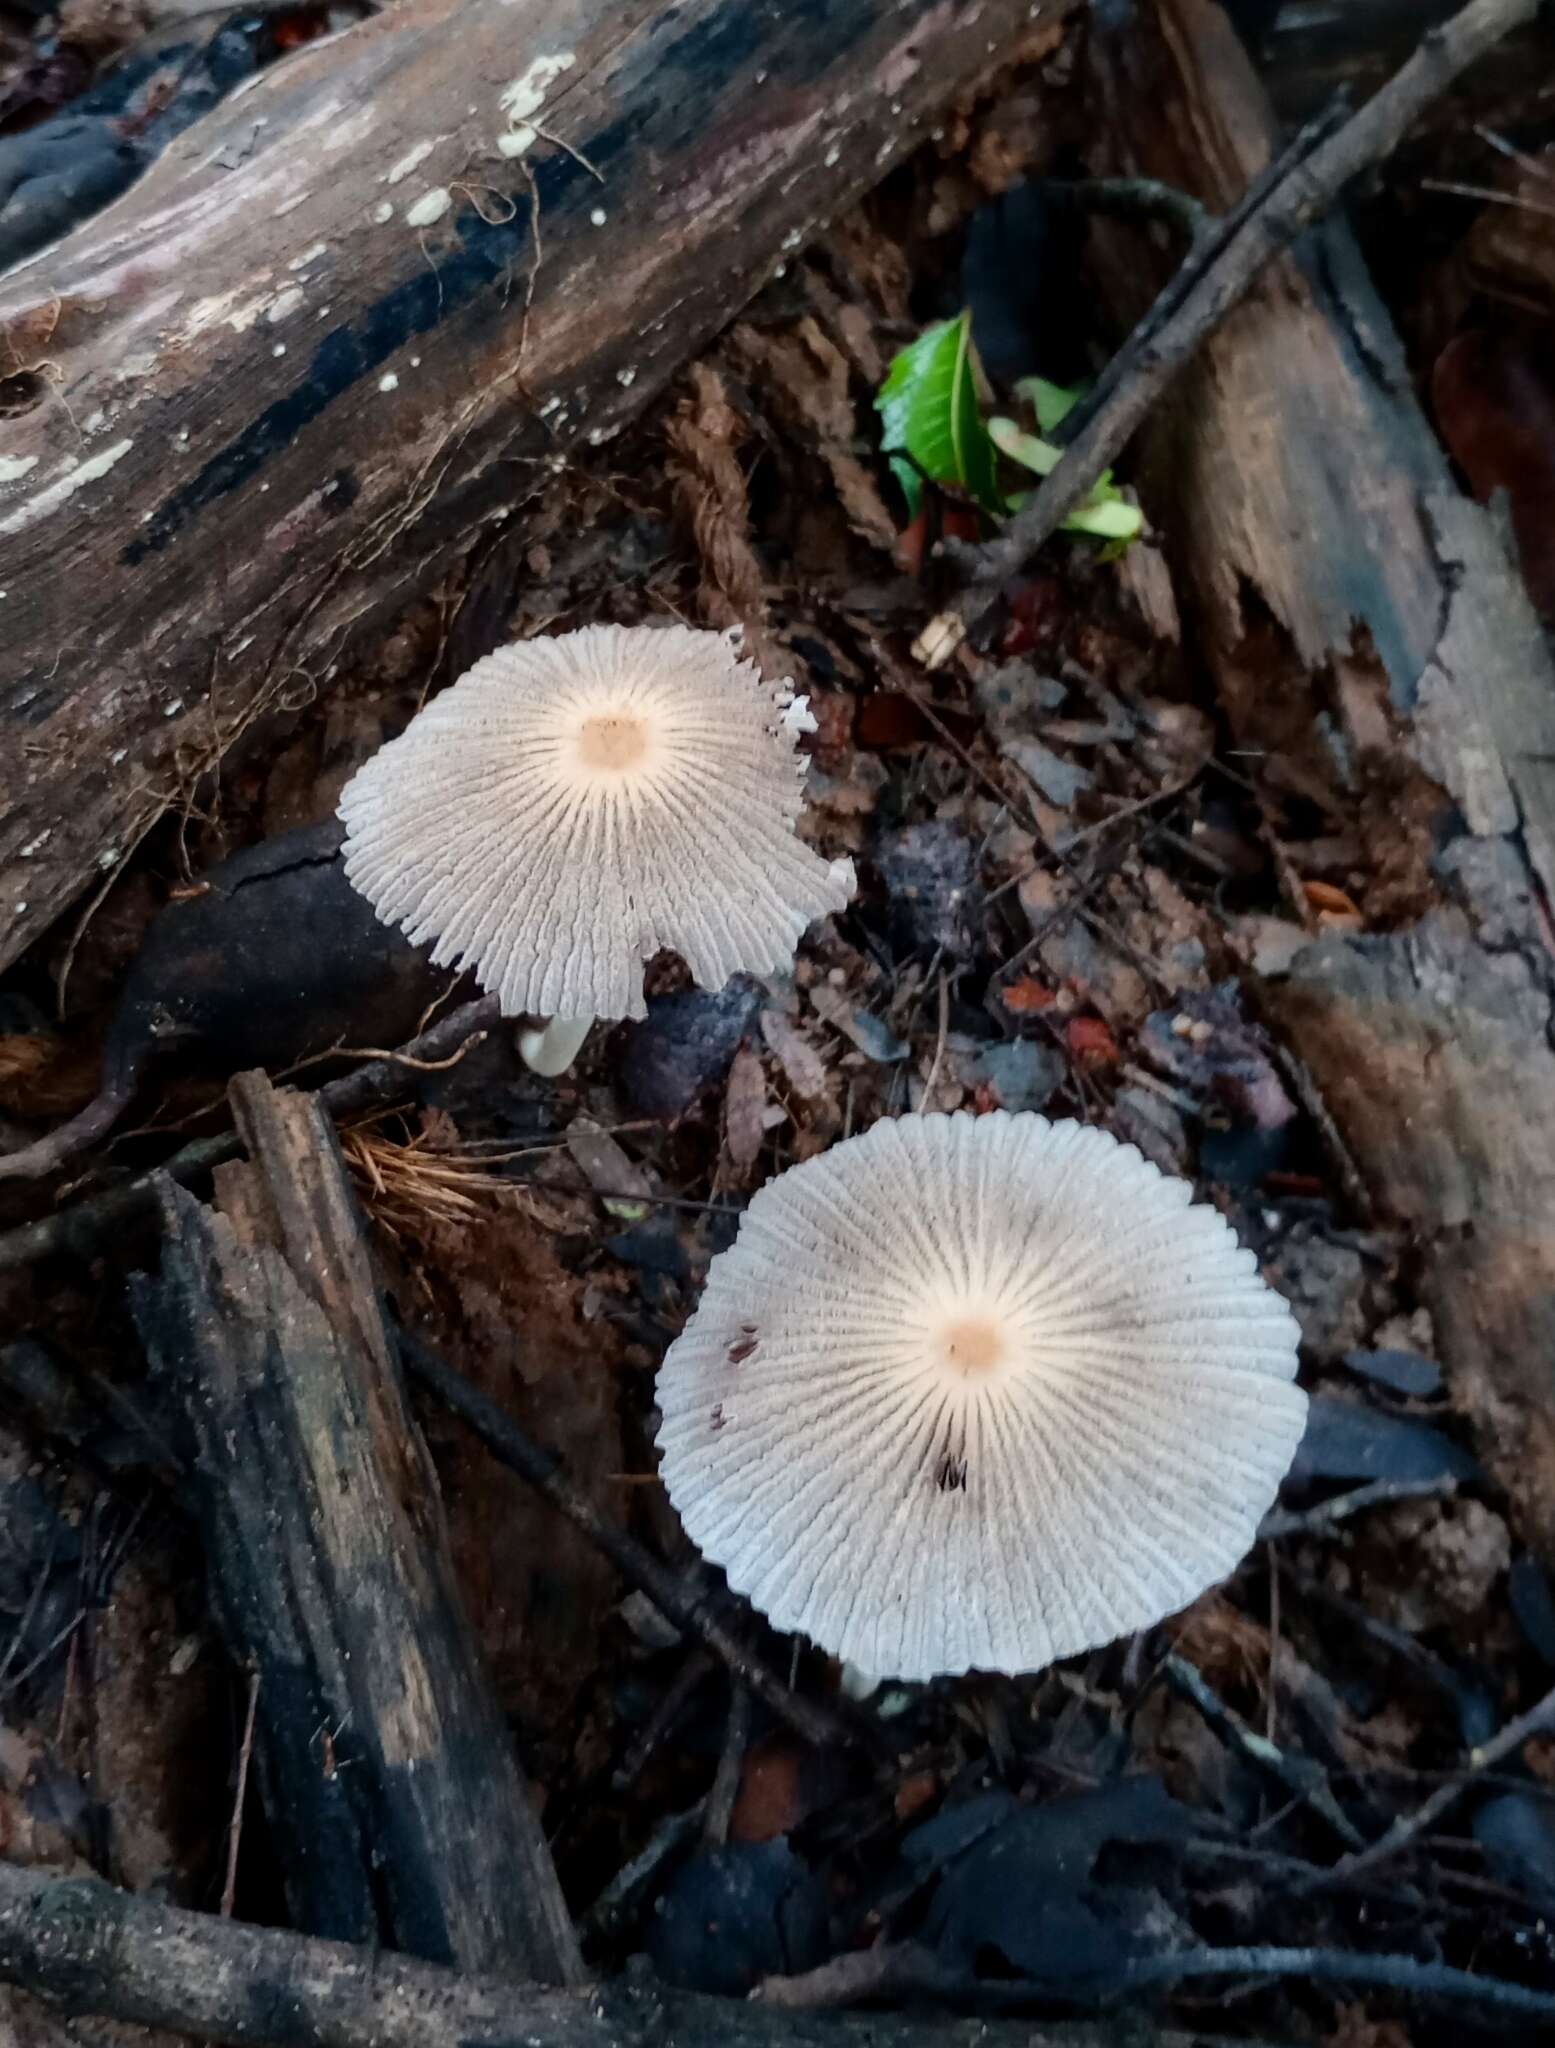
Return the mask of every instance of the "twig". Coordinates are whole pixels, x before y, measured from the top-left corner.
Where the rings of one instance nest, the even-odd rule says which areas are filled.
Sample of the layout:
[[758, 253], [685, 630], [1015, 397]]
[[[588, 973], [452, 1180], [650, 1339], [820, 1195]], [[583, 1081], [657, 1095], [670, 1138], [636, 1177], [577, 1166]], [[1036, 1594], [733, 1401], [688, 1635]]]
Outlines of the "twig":
[[850, 1746], [871, 1724], [861, 1719], [852, 1725], [825, 1708], [792, 1692], [718, 1620], [706, 1586], [688, 1586], [624, 1531], [605, 1521], [567, 1474], [558, 1456], [533, 1442], [496, 1403], [440, 1359], [415, 1334], [402, 1330], [401, 1343], [407, 1369], [478, 1436], [490, 1453], [534, 1487], [676, 1625], [706, 1646], [796, 1733], [811, 1744]]
[[1479, 1711], [1467, 1703], [1485, 1698], [1482, 1687], [1406, 1630], [1382, 1620], [1359, 1602], [1334, 1592], [1322, 1579], [1292, 1570], [1287, 1564], [1283, 1571], [1289, 1585], [1305, 1600], [1321, 1606], [1352, 1629], [1372, 1639], [1442, 1695], [1451, 1706], [1462, 1727], [1468, 1714]]
[[1344, 1858], [1319, 1879], [1309, 1880], [1299, 1889], [1310, 1891], [1345, 1882], [1398, 1854], [1429, 1829], [1471, 1789], [1480, 1773], [1501, 1763], [1531, 1737], [1555, 1728], [1555, 1688], [1534, 1706], [1510, 1722], [1489, 1741], [1469, 1752], [1463, 1773], [1431, 1794], [1413, 1813], [1398, 1820], [1377, 1841]]
[[948, 1033], [950, 977], [942, 972], [939, 979], [938, 1022], [935, 1048], [928, 1074], [925, 1080], [922, 1100], [924, 1109], [931, 1112], [933, 1105], [933, 1094], [945, 1053]]
[[1555, 218], [1555, 207], [1532, 200], [1521, 194], [1504, 192], [1495, 188], [1463, 182], [1433, 178], [1421, 178], [1420, 183], [1421, 189], [1470, 199], [1483, 203], [1498, 205], [1539, 215], [1545, 218]]
[[1391, 1989], [1410, 1996], [1479, 2005], [1487, 2009], [1555, 2020], [1555, 1995], [1435, 1962], [1424, 1962], [1403, 1954], [1373, 1954], [1318, 1948], [1251, 1947], [1194, 1950], [1143, 1959], [1125, 1967], [1111, 1988], [1121, 1992], [1198, 1978], [1289, 1977]]
[[1265, 1728], [1265, 1740], [1275, 1747], [1278, 1730], [1278, 1689], [1277, 1684], [1281, 1626], [1280, 1579], [1276, 1558], [1271, 1545], [1266, 1547], [1269, 1576], [1269, 1620], [1268, 1624], [1269, 1650]]
[[240, 1845], [249, 1771], [252, 1756], [261, 1674], [257, 1668], [250, 1673], [246, 1713], [238, 1760], [224, 1884], [220, 1904], [220, 1917], [230, 1919], [234, 1910]]
[[1211, 763], [1207, 757], [1188, 773], [1146, 796], [1125, 803], [1115, 810], [1067, 835], [1063, 843], [1063, 853], [1069, 857], [1080, 846], [1129, 818], [1174, 800], [1188, 791]]
[[1284, 178], [1342, 123], [1350, 110], [1342, 97], [1334, 100], [1292, 135], [1223, 215], [1214, 216], [1189, 253], [1098, 379], [1055, 427], [1049, 439], [1066, 448], [1105, 406], [1120, 383], [1129, 375], [1133, 362], [1175, 314], [1200, 276], [1222, 255], [1230, 242]]
[[1220, 222], [1201, 202], [1183, 189], [1150, 177], [1121, 176], [1047, 182], [1045, 189], [1076, 204], [1087, 212], [1109, 214], [1133, 222], [1160, 223], [1168, 227], [1191, 248], [1218, 229]]
[[614, 1191], [589, 1187], [577, 1191], [588, 1195], [601, 1202], [633, 1203], [691, 1213], [735, 1217], [744, 1215], [744, 1205], [659, 1194], [636, 1190]]
[[52, 1570], [62, 1519], [57, 1510], [50, 1518], [48, 1544], [42, 1564], [36, 1572], [21, 1614], [17, 1621], [9, 1644], [0, 1662], [0, 1685], [2, 1685], [34, 1621]]
[[1167, 1656], [1162, 1669], [1173, 1689], [1194, 1706], [1213, 1731], [1298, 1800], [1318, 1813], [1349, 1848], [1364, 1848], [1364, 1838], [1341, 1809], [1321, 1767], [1309, 1759], [1290, 1756], [1247, 1727], [1217, 1695], [1194, 1665], [1176, 1653]]
[[715, 1661], [704, 1647], [696, 1647], [682, 1662], [673, 1679], [662, 1694], [611, 1777], [612, 1790], [627, 1792], [635, 1783], [651, 1756], [662, 1744], [699, 1687], [716, 1668]]
[[749, 1687], [737, 1677], [732, 1684], [726, 1727], [718, 1764], [706, 1804], [703, 1831], [704, 1840], [711, 1846], [722, 1847], [727, 1841], [751, 1730], [752, 1705]]
[[1200, 1948], [1140, 1958], [1103, 1983], [983, 1980], [950, 1970], [933, 1952], [909, 1941], [837, 1958], [803, 1975], [765, 1979], [758, 2000], [788, 2014], [836, 2008], [857, 2001], [915, 1994], [970, 2001], [986, 2009], [1022, 2009], [1040, 2001], [1104, 2010], [1132, 1991], [1200, 1978], [1243, 1979], [1291, 1977], [1395, 1990], [1405, 1995], [1481, 2006], [1488, 2010], [1555, 2020], [1555, 1995], [1406, 1955], [1288, 1947]]
[[7, 1698], [21, 1687], [47, 1660], [59, 1648], [72, 1637], [87, 1619], [89, 1610], [83, 1604], [50, 1638], [28, 1663], [8, 1679], [0, 1691], [0, 1699]]
[[1425, 32], [1412, 56], [1343, 127], [1291, 164], [1220, 249], [1206, 241], [1190, 256], [1182, 277], [1166, 289], [1176, 297], [1171, 313], [1128, 342], [1107, 377], [1107, 395], [1070, 441], [1063, 458], [1002, 532], [975, 552], [974, 580], [957, 605], [964, 618], [982, 613], [993, 591], [1014, 576], [1096, 484], [1189, 358], [1249, 291], [1266, 266], [1337, 202], [1347, 184], [1389, 155], [1420, 116], [1470, 64], [1537, 13], [1541, 0], [1473, 0], [1449, 21]]
[[[155, 1210], [157, 1186], [162, 1175], [184, 1184], [239, 1154], [242, 1145], [235, 1132], [227, 1131], [190, 1142], [159, 1166], [85, 1201], [0, 1236], [0, 1272], [16, 1269], [56, 1252], [67, 1251], [83, 1257], [92, 1256], [107, 1236], [124, 1223]], [[382, 1058], [322, 1086], [316, 1099], [336, 1120], [391, 1098], [404, 1085], [399, 1067], [406, 1062], [437, 1062], [477, 1032], [486, 1032], [500, 1020], [498, 998], [487, 995], [458, 1008], [400, 1050], [393, 1061]]]
[[1257, 1530], [1260, 1541], [1271, 1541], [1299, 1534], [1325, 1533], [1350, 1517], [1373, 1506], [1401, 1500], [1449, 1497], [1455, 1493], [1459, 1482], [1449, 1477], [1416, 1481], [1373, 1481], [1302, 1511], [1274, 1509], [1264, 1519]]
[[451, 1053], [444, 1057], [433, 1059], [415, 1056], [407, 1050], [334, 1046], [299, 1063], [280, 1078], [287, 1078], [309, 1065], [335, 1059], [381, 1062], [415, 1071], [438, 1072], [450, 1070], [486, 1040], [487, 1033], [483, 1030], [474, 1032]]
[[644, 1848], [618, 1871], [579, 1920], [579, 1935], [587, 1947], [613, 1940], [621, 1931], [663, 1866], [694, 1841], [702, 1829], [706, 1802], [700, 1800], [685, 1811], [669, 1815], [657, 1825]]

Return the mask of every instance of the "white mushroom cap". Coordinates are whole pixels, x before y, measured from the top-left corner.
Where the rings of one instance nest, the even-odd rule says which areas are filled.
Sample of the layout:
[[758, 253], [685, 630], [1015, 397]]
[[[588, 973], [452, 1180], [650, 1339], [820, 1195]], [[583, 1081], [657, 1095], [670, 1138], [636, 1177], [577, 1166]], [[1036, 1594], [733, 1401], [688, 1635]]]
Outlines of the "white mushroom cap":
[[659, 1379], [661, 1473], [690, 1538], [769, 1619], [873, 1674], [917, 1680], [969, 1670], [1028, 1671], [1156, 1623], [1226, 1575], [1246, 1552], [1302, 1437], [1307, 1399], [1293, 1383], [1299, 1329], [1219, 1213], [1104, 1131], [1000, 1112], [891, 1118], [775, 1179], [753, 1197], [732, 1247], [714, 1259], [700, 1308], [664, 1360]]
[[851, 861], [825, 862], [793, 835], [808, 761], [796, 751], [796, 701], [786, 684], [767, 684], [724, 633], [595, 625], [564, 636], [524, 641], [487, 656], [432, 702], [350, 780], [341, 798], [347, 875], [387, 923], [401, 925], [415, 944], [434, 938], [433, 962], [468, 965], [509, 1015], [643, 1016], [641, 963], [665, 947], [679, 953], [700, 985], [719, 989], [736, 973], [782, 970], [810, 922], [847, 904], [855, 885]]

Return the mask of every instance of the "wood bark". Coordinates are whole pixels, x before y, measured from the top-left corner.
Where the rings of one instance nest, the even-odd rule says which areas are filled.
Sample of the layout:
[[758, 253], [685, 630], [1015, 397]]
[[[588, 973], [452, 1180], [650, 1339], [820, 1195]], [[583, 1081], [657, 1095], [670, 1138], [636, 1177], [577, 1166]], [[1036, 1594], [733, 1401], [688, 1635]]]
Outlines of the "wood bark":
[[[1403, 354], [1348, 229], [1332, 221], [1277, 267], [1209, 343], [1152, 430], [1143, 479], [1144, 501], [1168, 528], [1233, 740], [1271, 802], [1315, 801], [1360, 842], [1368, 933], [1319, 936], [1264, 993], [1269, 1018], [1311, 1070], [1383, 1218], [1407, 1231], [1455, 1399], [1473, 1418], [1485, 1458], [1516, 1500], [1526, 1532], [1555, 1560], [1555, 1068], [1549, 904], [1555, 892], [1555, 665], [1490, 514], [1463, 498], [1414, 399]], [[1225, 206], [1266, 161], [1275, 138], [1270, 112], [1243, 53], [1211, 0], [1160, 0], [1134, 33], [1097, 42], [1094, 75], [1105, 132], [1127, 151], [1125, 168], [1183, 184], [1214, 208]]]
[[1020, 54], [1073, 0], [809, 0], [777, 8], [650, 0], [407, 0], [291, 57], [179, 139], [140, 184], [65, 242], [16, 268], [0, 293], [0, 968], [90, 881], [112, 873], [158, 816], [188, 793], [259, 714], [328, 687], [352, 629], [415, 594], [565, 463], [569, 448], [606, 442], [805, 240], [919, 140], [944, 102]]
[[249, 1926], [136, 1898], [92, 1879], [65, 1879], [0, 1863], [0, 1976], [29, 1985], [73, 2012], [101, 2012], [248, 2048], [514, 2048], [525, 2042], [556, 2048], [811, 2048], [1211, 2048], [1209, 2035], [1158, 2029], [1137, 2013], [1095, 2024], [880, 2014], [853, 2016], [777, 2009], [760, 2003], [684, 1993], [653, 1984], [607, 1984], [576, 1991], [550, 1990], [490, 1976], [467, 1976], [398, 1955], [369, 1955], [345, 1945]]
[[251, 1160], [218, 1169], [218, 1215], [169, 1182], [163, 1190], [167, 1232], [162, 1279], [136, 1285], [136, 1314], [154, 1360], [180, 1382], [195, 1447], [194, 1495], [223, 1626], [235, 1658], [259, 1673], [260, 1781], [294, 1915], [308, 1929], [479, 1969], [505, 1969], [548, 1982], [576, 1980], [582, 1966], [544, 1838], [455, 1589], [434, 1472], [411, 1413], [369, 1263], [363, 1229], [332, 1129], [318, 1103], [249, 1074], [233, 1083], [233, 1105]]
[[[1264, 33], [1253, 40], [1253, 52], [1279, 115], [1292, 121], [1304, 120], [1341, 90], [1358, 99], [1372, 91], [1414, 50], [1423, 32], [1451, 17], [1462, 0], [1325, 0], [1318, 6], [1296, 0], [1279, 8]], [[1488, 110], [1520, 100], [1532, 82], [1548, 75], [1552, 44], [1549, 27], [1524, 30], [1494, 54], [1464, 92], [1473, 108]], [[1435, 118], [1462, 119], [1461, 114], [1444, 109]]]

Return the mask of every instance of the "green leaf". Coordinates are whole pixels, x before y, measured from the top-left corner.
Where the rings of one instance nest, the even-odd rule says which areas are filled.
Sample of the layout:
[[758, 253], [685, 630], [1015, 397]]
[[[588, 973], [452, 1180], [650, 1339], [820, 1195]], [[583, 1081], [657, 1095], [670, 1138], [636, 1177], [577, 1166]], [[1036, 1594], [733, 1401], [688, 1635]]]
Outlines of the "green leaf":
[[1135, 538], [1143, 529], [1142, 513], [1110, 488], [1104, 497], [1100, 487], [1062, 522], [1064, 529], [1088, 534], [1109, 540], [1126, 542]]
[[993, 448], [979, 411], [972, 353], [970, 314], [964, 311], [957, 319], [936, 324], [896, 356], [875, 402], [882, 419], [882, 444], [906, 499], [910, 516], [916, 517], [921, 503], [923, 474], [940, 483], [958, 485], [989, 512], [998, 512], [1002, 503], [997, 489]]
[[1062, 457], [1062, 450], [1020, 428], [1017, 421], [997, 415], [988, 421], [988, 433], [995, 447], [1008, 458], [1039, 475], [1046, 476], [1055, 468]]
[[[1086, 499], [1062, 522], [1063, 530], [1079, 532], [1114, 541], [1130, 541], [1142, 530], [1143, 520], [1138, 509], [1125, 501], [1112, 483], [1110, 470], [1101, 476]], [[1051, 474], [1064, 452], [1021, 429], [1015, 421], [999, 416], [988, 421], [989, 437], [1003, 455], [1041, 476]], [[1030, 493], [1020, 492], [1007, 496], [1009, 509], [1016, 511]]]
[[1032, 404], [1037, 419], [1040, 432], [1045, 435], [1052, 433], [1079, 401], [1084, 389], [1063, 387], [1037, 376], [1032, 376], [1018, 381], [1015, 387], [1016, 393]]

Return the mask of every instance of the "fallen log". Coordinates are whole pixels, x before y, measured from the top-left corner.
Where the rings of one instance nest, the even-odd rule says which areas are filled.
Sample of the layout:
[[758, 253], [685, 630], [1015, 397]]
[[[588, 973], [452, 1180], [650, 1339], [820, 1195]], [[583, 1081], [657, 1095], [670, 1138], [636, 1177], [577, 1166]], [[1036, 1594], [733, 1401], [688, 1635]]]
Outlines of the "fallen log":
[[133, 1283], [135, 1314], [155, 1363], [179, 1385], [196, 1449], [191, 1485], [224, 1632], [235, 1659], [258, 1676], [259, 1779], [294, 1917], [306, 1929], [480, 1969], [508, 1969], [545, 1982], [577, 1981], [582, 1964], [546, 1843], [457, 1593], [434, 1472], [411, 1413], [369, 1262], [362, 1225], [332, 1129], [317, 1102], [247, 1074], [232, 1084], [233, 1105], [251, 1160], [218, 1168], [218, 1214], [169, 1182], [163, 1187], [167, 1237], [160, 1280]]
[[[1455, 1400], [1472, 1417], [1484, 1457], [1515, 1500], [1526, 1535], [1555, 1561], [1555, 1113], [1550, 902], [1555, 899], [1555, 665], [1490, 515], [1463, 497], [1414, 398], [1403, 353], [1347, 227], [1332, 221], [1274, 267], [1210, 341], [1149, 428], [1141, 491], [1166, 529], [1235, 746], [1262, 794], [1277, 837], [1292, 807], [1317, 805], [1329, 831], [1353, 835], [1368, 933], [1320, 935], [1299, 887], [1299, 841], [1284, 847], [1292, 911], [1313, 925], [1313, 942], [1263, 994], [1268, 1020], [1309, 1068], [1368, 1187], [1377, 1215], [1407, 1231]], [[1245, 56], [1211, 0], [1157, 0], [1127, 33], [1094, 42], [1098, 128], [1124, 155], [1105, 167], [1167, 179], [1222, 209], [1259, 173], [1276, 141], [1272, 118]]]
[[189, 131], [108, 211], [0, 283], [0, 968], [91, 881], [113, 874], [168, 805], [182, 801], [262, 712], [327, 687], [352, 631], [418, 591], [564, 465], [569, 447], [606, 442], [807, 238], [914, 145], [945, 102], [1055, 30], [1073, 0], [815, 0], [801, 7], [730, 8], [718, 0], [553, 0], [516, 10], [501, 0], [409, 0], [296, 54]]
[[[519, 2041], [557, 2048], [758, 2048], [1207, 2048], [1211, 2035], [1157, 2028], [1137, 2010], [1092, 2023], [953, 2017], [943, 2013], [850, 2015], [675, 1991], [649, 1981], [607, 1983], [578, 1990], [554, 1990], [452, 1971], [396, 1955], [369, 1955], [347, 1946], [178, 1909], [135, 1897], [93, 1879], [66, 1879], [0, 1862], [0, 1977], [32, 1988], [72, 2012], [97, 2013], [248, 2048], [514, 2048]], [[1547, 2014], [1550, 2001], [1537, 1993], [1407, 1958], [1327, 1953], [1328, 1963], [1352, 1963], [1355, 1981], [1388, 1981], [1383, 1964], [1468, 2000], [1508, 1992], [1510, 2009]], [[1269, 1949], [1223, 1952], [1245, 1966], [1222, 1974], [1297, 1974], [1325, 1952]]]

